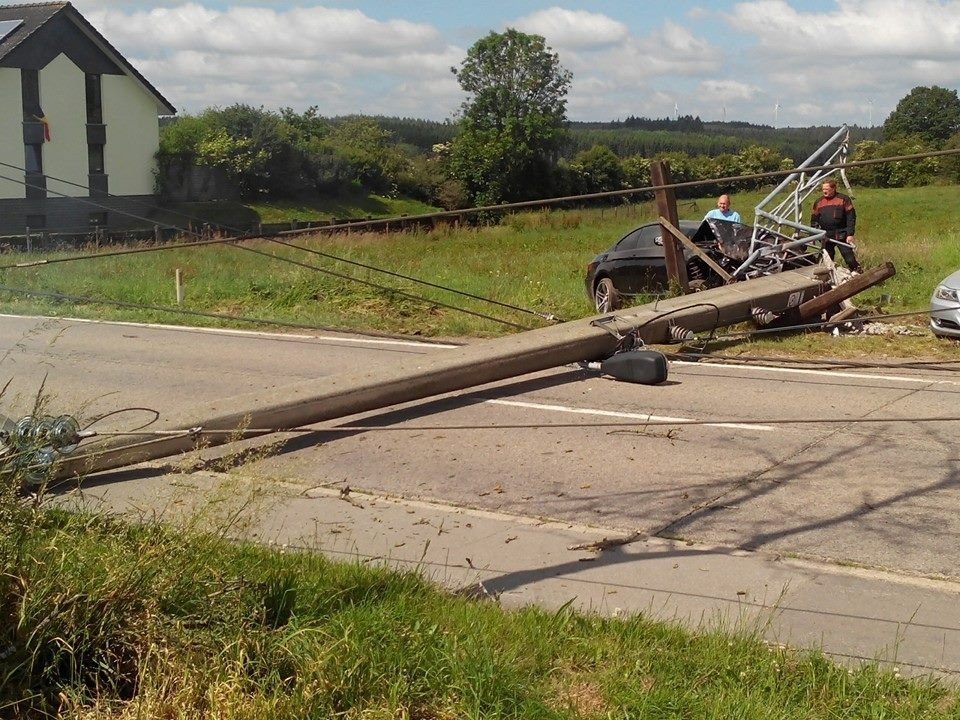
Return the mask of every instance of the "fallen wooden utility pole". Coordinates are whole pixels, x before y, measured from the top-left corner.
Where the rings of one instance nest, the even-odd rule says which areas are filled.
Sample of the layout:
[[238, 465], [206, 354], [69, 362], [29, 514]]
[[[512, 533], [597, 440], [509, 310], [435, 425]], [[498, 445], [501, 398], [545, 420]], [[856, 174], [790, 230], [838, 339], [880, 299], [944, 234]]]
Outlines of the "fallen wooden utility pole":
[[800, 320], [806, 320], [817, 317], [825, 313], [831, 308], [861, 292], [895, 275], [895, 267], [890, 261], [852, 277], [841, 284], [821, 294], [802, 303], [798, 309], [798, 316]]
[[159, 437], [150, 433], [107, 440], [84, 447], [56, 461], [55, 478], [75, 477], [178, 454], [204, 446], [224, 444], [258, 433], [278, 432], [476, 386], [576, 362], [601, 360], [616, 352], [621, 337], [631, 332], [645, 344], [669, 343], [674, 326], [687, 331], [702, 332], [749, 320], [758, 307], [778, 314], [826, 291], [828, 270], [820, 266], [776, 274], [603, 315], [451, 349], [425, 360], [419, 357], [397, 363], [391, 368], [324, 377], [259, 393], [228, 398], [187, 412], [181, 417], [176, 434]]

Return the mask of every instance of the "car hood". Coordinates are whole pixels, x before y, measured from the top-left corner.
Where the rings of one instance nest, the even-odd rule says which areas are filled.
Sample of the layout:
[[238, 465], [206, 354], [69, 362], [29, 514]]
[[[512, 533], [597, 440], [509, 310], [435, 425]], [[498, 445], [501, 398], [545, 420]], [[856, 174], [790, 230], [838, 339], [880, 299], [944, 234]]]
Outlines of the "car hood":
[[944, 286], [948, 287], [952, 289], [960, 289], [960, 269], [958, 271], [952, 274], [943, 280], [940, 284]]

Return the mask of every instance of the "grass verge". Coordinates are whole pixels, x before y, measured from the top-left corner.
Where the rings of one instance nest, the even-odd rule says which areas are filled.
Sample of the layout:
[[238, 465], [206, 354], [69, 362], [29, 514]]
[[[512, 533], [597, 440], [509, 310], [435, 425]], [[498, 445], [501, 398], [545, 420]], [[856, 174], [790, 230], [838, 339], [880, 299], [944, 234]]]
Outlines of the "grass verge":
[[0, 713], [3, 717], [136, 718], [525, 718], [854, 718], [931, 718], [960, 716], [957, 693], [931, 680], [909, 680], [870, 664], [854, 670], [838, 667], [820, 654], [764, 644], [755, 632], [691, 631], [643, 617], [606, 618], [569, 611], [547, 612], [532, 608], [507, 613], [494, 603], [451, 596], [417, 575], [350, 563], [333, 563], [316, 554], [274, 552], [182, 526], [126, 525], [105, 517], [59, 512], [31, 505], [8, 493], [0, 510], [0, 619]]
[[[256, 318], [311, 325], [439, 336], [488, 336], [514, 332], [517, 328], [477, 316], [486, 315], [531, 328], [547, 324], [535, 316], [331, 258], [338, 257], [530, 310], [550, 313], [567, 320], [593, 314], [582, 284], [587, 262], [628, 230], [655, 217], [655, 209], [648, 203], [598, 209], [527, 212], [506, 216], [500, 224], [471, 228], [444, 227], [398, 234], [349, 233], [288, 238], [298, 249], [263, 240], [243, 244], [261, 255], [232, 246], [180, 247], [160, 253], [111, 257], [96, 251], [57, 255], [3, 256], [2, 266], [47, 258], [57, 263], [0, 269], [0, 284], [12, 288], [60, 293], [94, 299], [89, 303], [31, 297], [11, 292], [0, 293], [0, 310], [20, 314], [34, 313], [190, 324], [249, 325], [231, 319], [219, 320], [178, 315], [175, 310], [121, 308], [95, 302], [101, 300], [175, 308], [174, 274], [180, 268], [186, 287], [183, 310]], [[858, 296], [857, 302], [867, 313], [925, 312], [933, 289], [940, 280], [960, 266], [960, 199], [954, 186], [864, 191], [857, 195], [860, 253], [865, 266], [892, 260], [898, 269], [895, 278]], [[926, 332], [926, 318], [921, 314], [913, 321], [919, 337], [906, 343], [896, 338], [888, 350], [882, 341], [866, 338], [832, 338], [821, 333], [739, 342], [727, 351], [850, 356], [881, 352], [896, 356], [956, 357], [957, 343], [936, 340]], [[713, 200], [681, 202], [681, 217], [700, 218]], [[741, 210], [760, 200], [760, 194], [734, 197]], [[60, 262], [83, 254], [89, 259]], [[355, 278], [348, 281], [330, 272]], [[446, 306], [468, 309], [473, 315]]]

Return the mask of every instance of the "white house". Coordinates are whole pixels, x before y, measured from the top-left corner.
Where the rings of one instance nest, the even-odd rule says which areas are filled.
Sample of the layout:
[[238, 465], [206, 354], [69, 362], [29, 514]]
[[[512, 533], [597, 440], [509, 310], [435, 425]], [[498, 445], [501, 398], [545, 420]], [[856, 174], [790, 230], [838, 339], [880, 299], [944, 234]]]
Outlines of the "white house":
[[22, 235], [25, 229], [81, 234], [93, 226], [131, 226], [129, 215], [142, 215], [154, 202], [154, 173], [159, 134], [159, 115], [174, 115], [175, 109], [68, 1], [0, 6], [0, 235]]

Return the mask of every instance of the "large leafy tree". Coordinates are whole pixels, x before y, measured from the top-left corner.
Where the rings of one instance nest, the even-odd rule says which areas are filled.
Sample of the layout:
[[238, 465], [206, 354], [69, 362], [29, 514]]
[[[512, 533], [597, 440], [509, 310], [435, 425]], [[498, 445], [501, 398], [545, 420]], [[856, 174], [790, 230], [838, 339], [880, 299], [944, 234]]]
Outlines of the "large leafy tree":
[[547, 46], [543, 37], [509, 29], [502, 33], [492, 32], [479, 40], [470, 48], [459, 69], [451, 68], [462, 88], [468, 95], [462, 106], [461, 130], [453, 143], [450, 166], [453, 176], [462, 183], [474, 203], [483, 205], [532, 198], [547, 192], [553, 163], [565, 122], [566, 98], [572, 75], [560, 65], [558, 55]]
[[900, 100], [895, 109], [886, 120], [883, 126], [884, 139], [889, 140], [899, 137], [910, 136], [918, 136], [931, 145], [939, 146], [960, 129], [960, 100], [956, 90], [951, 90], [937, 86], [928, 87], [918, 86]]

